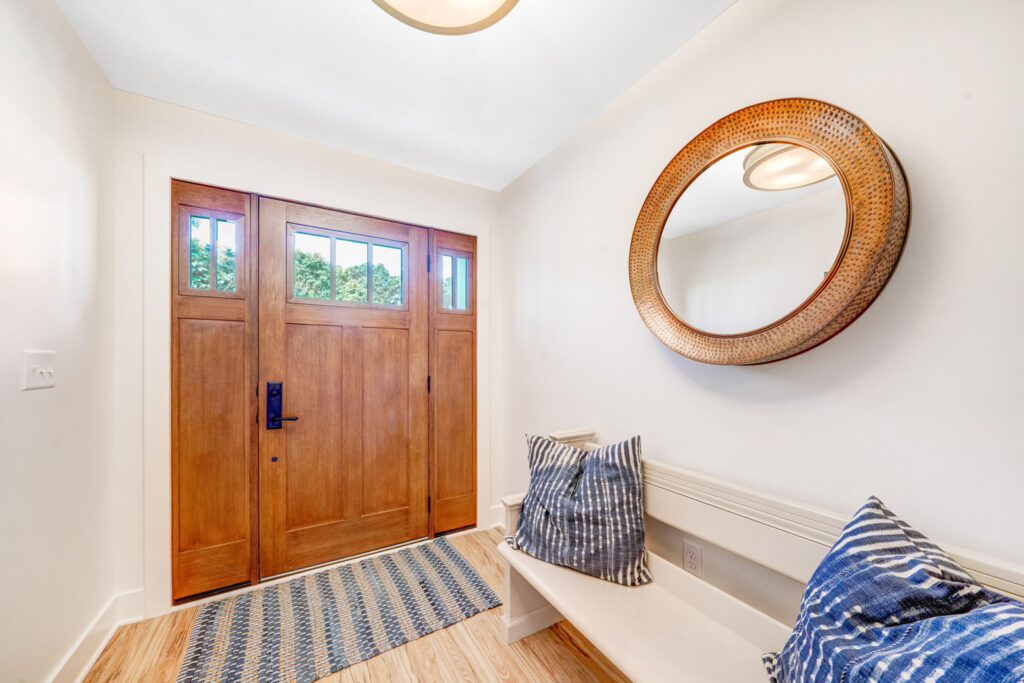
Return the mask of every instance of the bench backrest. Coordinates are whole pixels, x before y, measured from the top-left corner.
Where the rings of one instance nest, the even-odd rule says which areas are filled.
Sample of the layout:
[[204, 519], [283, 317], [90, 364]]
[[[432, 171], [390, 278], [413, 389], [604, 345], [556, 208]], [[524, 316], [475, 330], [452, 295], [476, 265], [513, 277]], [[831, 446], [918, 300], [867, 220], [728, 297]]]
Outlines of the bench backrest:
[[[657, 461], [644, 459], [645, 505], [647, 515], [669, 526], [712, 543], [725, 550], [805, 585], [851, 516], [843, 515], [739, 486]], [[934, 539], [980, 582], [993, 589], [1024, 600], [1024, 567], [942, 543], [941, 539]], [[584, 429], [559, 432], [548, 435], [553, 439], [585, 448], [594, 448], [595, 430]]]

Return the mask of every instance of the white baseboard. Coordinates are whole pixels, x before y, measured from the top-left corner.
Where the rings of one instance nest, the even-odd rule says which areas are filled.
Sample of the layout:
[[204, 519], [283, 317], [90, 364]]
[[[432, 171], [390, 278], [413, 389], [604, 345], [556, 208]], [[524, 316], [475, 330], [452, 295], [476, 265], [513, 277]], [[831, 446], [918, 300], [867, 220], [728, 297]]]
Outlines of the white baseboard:
[[490, 527], [503, 527], [504, 517], [504, 511], [502, 505], [497, 504], [490, 507]]
[[76, 683], [82, 680], [95, 662], [117, 628], [121, 625], [141, 620], [143, 616], [144, 594], [142, 589], [113, 595], [55, 670], [50, 679], [51, 683]]

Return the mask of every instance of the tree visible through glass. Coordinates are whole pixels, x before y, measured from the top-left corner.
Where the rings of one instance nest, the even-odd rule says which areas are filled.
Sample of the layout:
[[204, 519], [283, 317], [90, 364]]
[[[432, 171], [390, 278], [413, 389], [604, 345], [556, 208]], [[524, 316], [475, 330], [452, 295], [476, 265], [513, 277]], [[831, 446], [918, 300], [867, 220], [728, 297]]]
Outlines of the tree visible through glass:
[[190, 216], [190, 262], [189, 287], [193, 289], [210, 289], [210, 253], [211, 229], [209, 217]]
[[403, 304], [403, 253], [402, 248], [342, 238], [333, 238], [315, 234], [296, 232], [294, 236], [293, 271], [294, 293], [296, 297], [327, 300], [333, 299], [340, 302], [371, 303], [370, 294], [372, 290], [372, 303], [397, 306]]
[[[236, 254], [238, 238], [235, 221], [217, 218], [215, 228], [209, 217], [192, 215], [190, 219], [189, 228], [190, 245], [189, 254], [189, 288], [194, 289], [211, 289], [211, 267], [215, 270], [214, 286], [217, 291], [232, 292], [237, 291]], [[216, 253], [216, 265], [212, 265], [211, 256]]]
[[330, 300], [331, 296], [331, 239], [326, 236], [295, 232], [294, 237], [294, 293], [296, 297]]

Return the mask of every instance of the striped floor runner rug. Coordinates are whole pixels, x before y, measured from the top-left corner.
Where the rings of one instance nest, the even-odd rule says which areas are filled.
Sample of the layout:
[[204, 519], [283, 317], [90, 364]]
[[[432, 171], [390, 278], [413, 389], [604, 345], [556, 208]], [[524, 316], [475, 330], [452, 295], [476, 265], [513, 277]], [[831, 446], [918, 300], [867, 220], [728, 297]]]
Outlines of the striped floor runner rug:
[[177, 683], [200, 681], [312, 681], [501, 604], [500, 600], [470, 563], [444, 538], [326, 570], [203, 605], [197, 616]]

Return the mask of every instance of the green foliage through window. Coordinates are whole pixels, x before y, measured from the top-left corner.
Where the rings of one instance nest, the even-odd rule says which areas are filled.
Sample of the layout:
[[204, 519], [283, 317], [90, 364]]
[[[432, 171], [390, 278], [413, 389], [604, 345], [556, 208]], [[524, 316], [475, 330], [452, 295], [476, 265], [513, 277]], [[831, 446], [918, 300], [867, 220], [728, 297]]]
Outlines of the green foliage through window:
[[392, 275], [386, 267], [381, 264], [376, 264], [373, 270], [373, 283], [374, 303], [393, 305], [401, 305], [402, 301], [402, 278], [400, 270], [397, 275]]
[[211, 281], [211, 249], [216, 248], [215, 290], [233, 292], [237, 288], [236, 265], [236, 230], [234, 221], [217, 219], [217, 231], [212, 235], [210, 218], [198, 216], [190, 216], [189, 283], [190, 289], [210, 289]]
[[353, 302], [367, 302], [367, 263], [346, 267], [338, 266], [336, 270], [336, 299], [340, 301]]
[[236, 238], [236, 224], [232, 221], [218, 219], [215, 238], [217, 253], [216, 276], [216, 289], [222, 291], [236, 291], [236, 256], [235, 252]]
[[[330, 300], [332, 291], [331, 260], [336, 261], [333, 273], [334, 300], [355, 303], [370, 303], [369, 293], [372, 289], [372, 303], [397, 306], [403, 304], [403, 254], [400, 248], [335, 238], [333, 246], [325, 236], [295, 232], [293, 274], [295, 297]], [[373, 263], [372, 269], [368, 268], [368, 261]]]
[[209, 218], [197, 216], [190, 216], [190, 254], [189, 287], [195, 289], [210, 289], [210, 222]]
[[373, 270], [372, 277], [373, 301], [378, 304], [401, 305], [402, 301], [402, 250], [399, 248], [373, 244], [372, 249]]
[[197, 238], [193, 237], [191, 240], [190, 251], [190, 280], [189, 287], [195, 289], [208, 289], [210, 278], [210, 260], [209, 256], [210, 252], [210, 248], [209, 244], [201, 244]]
[[303, 252], [296, 249], [294, 256], [295, 260], [294, 267], [294, 284], [295, 296], [307, 298], [330, 299], [330, 263], [318, 253]]
[[369, 302], [368, 293], [368, 271], [369, 243], [353, 240], [335, 239], [335, 260], [336, 264], [335, 283], [335, 298], [340, 301], [363, 303]]
[[235, 291], [236, 287], [236, 280], [235, 263], [236, 259], [234, 250], [229, 248], [219, 250], [216, 272], [216, 288], [221, 291]]

